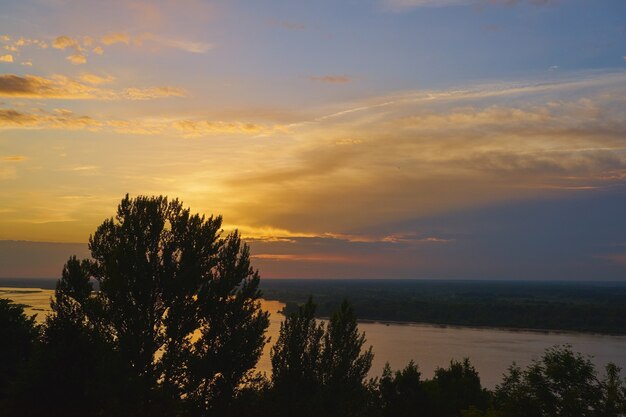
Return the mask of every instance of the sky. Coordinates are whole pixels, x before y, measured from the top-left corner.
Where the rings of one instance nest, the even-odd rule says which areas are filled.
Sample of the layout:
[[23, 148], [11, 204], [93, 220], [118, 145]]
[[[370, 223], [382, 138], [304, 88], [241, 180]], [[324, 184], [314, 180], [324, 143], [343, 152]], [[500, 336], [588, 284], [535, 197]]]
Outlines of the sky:
[[238, 228], [250, 245], [254, 264], [266, 278], [362, 278], [626, 280], [626, 3], [622, 0], [223, 0], [102, 1], [88, 0], [5, 0], [0, 3], [0, 277], [57, 277], [69, 255], [89, 256], [86, 243], [101, 221], [112, 216], [123, 195], [164, 195], [181, 200], [195, 212], [223, 215], [225, 232]]

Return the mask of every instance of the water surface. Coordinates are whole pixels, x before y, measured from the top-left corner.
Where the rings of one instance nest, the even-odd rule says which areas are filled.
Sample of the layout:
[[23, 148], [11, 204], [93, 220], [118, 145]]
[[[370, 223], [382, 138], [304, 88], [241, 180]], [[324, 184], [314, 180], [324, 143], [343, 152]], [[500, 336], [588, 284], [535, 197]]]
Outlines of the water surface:
[[[590, 356], [599, 371], [610, 361], [626, 370], [626, 336], [614, 336], [572, 333], [541, 332], [435, 326], [424, 324], [407, 324], [362, 322], [358, 328], [366, 333], [367, 345], [372, 345], [375, 356], [370, 376], [379, 376], [385, 363], [389, 362], [393, 369], [403, 368], [411, 359], [417, 362], [424, 378], [432, 378], [435, 368], [447, 366], [451, 359], [461, 360], [467, 356], [480, 374], [483, 385], [489, 389], [501, 382], [503, 373], [514, 361], [521, 366], [527, 366], [532, 359], [540, 357], [544, 350], [554, 345], [570, 344], [574, 350]], [[32, 288], [14, 288], [0, 287], [0, 298], [9, 298], [19, 303], [27, 305], [26, 311], [28, 315], [37, 314], [37, 320], [41, 322], [49, 310], [49, 302], [55, 291]], [[264, 309], [270, 312], [270, 324], [267, 335], [271, 342], [265, 346], [264, 353], [257, 366], [257, 370], [271, 374], [270, 349], [277, 339], [283, 317], [279, 312], [285, 305], [278, 301], [263, 300], [262, 304]]]

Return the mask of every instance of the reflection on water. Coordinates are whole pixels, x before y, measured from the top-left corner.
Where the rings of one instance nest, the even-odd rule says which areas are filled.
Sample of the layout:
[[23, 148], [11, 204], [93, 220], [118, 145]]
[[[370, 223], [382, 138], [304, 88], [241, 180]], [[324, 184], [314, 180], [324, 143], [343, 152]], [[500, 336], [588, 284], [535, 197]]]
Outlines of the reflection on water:
[[[373, 346], [375, 355], [371, 376], [379, 376], [386, 361], [395, 369], [403, 367], [412, 359], [418, 364], [424, 377], [430, 378], [437, 366], [445, 367], [451, 359], [461, 359], [468, 357], [479, 372], [484, 386], [492, 388], [502, 380], [502, 375], [513, 361], [524, 367], [533, 359], [540, 356], [545, 349], [556, 344], [572, 344], [574, 351], [593, 356], [592, 360], [600, 370], [607, 362], [613, 362], [626, 370], [626, 336], [609, 336], [569, 333], [554, 333], [431, 326], [418, 324], [359, 323], [360, 330], [366, 332], [367, 344]], [[26, 288], [0, 288], [0, 298], [10, 298], [19, 303], [28, 305], [27, 314], [38, 314], [37, 321], [43, 321], [45, 314], [50, 311], [49, 302], [55, 291]], [[264, 353], [256, 369], [271, 375], [271, 365], [269, 354], [272, 345], [278, 337], [281, 322], [283, 318], [279, 313], [283, 306], [282, 302], [263, 300], [262, 305], [264, 309], [270, 312], [270, 325], [267, 335], [271, 339], [269, 344], [265, 346]]]
[[51, 311], [50, 306], [51, 299], [54, 295], [54, 290], [48, 290], [36, 288], [22, 288], [0, 287], [0, 298], [7, 298], [12, 300], [16, 303], [24, 305], [25, 313], [29, 316], [36, 315], [36, 319], [38, 323], [42, 323], [44, 320], [46, 315]]

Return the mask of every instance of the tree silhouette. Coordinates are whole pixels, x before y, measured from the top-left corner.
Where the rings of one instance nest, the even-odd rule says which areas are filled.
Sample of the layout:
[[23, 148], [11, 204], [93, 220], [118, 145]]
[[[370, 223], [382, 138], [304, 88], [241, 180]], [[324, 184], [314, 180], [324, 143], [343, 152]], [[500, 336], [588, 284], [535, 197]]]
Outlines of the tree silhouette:
[[321, 380], [324, 387], [324, 394], [325, 406], [327, 410], [332, 410], [339, 416], [361, 415], [363, 411], [360, 406], [364, 406], [367, 401], [364, 381], [371, 367], [373, 356], [371, 345], [367, 350], [363, 351], [366, 339], [364, 333], [358, 333], [357, 319], [348, 301], [344, 300], [338, 310], [332, 315], [323, 338], [320, 368]]
[[32, 352], [34, 344], [38, 335], [38, 329], [35, 323], [35, 317], [27, 317], [22, 306], [14, 303], [7, 299], [0, 299], [0, 402], [7, 397], [8, 386], [27, 362]]
[[594, 366], [588, 358], [573, 352], [569, 346], [557, 346], [546, 350], [541, 360], [536, 360], [524, 370], [515, 365], [511, 366], [502, 384], [497, 387], [495, 393], [495, 405], [504, 415], [514, 417], [518, 416], [531, 417], [587, 417], [611, 415], [598, 412], [602, 409], [603, 387], [598, 383]]
[[[82, 262], [72, 257], [67, 263], [53, 303], [54, 314], [47, 325], [48, 329], [72, 326], [103, 346], [109, 346], [117, 361], [123, 365], [135, 405], [127, 407], [136, 415], [156, 415], [179, 414], [181, 400], [193, 415], [205, 415], [229, 402], [239, 392], [257, 361], [266, 341], [264, 334], [268, 324], [268, 314], [260, 309], [259, 274], [250, 267], [248, 248], [236, 232], [221, 237], [221, 217], [206, 217], [191, 213], [177, 200], [170, 201], [165, 197], [139, 197], [132, 199], [127, 195], [119, 204], [115, 218], [106, 219], [89, 239], [92, 260]], [[90, 279], [98, 283], [99, 291], [91, 296]]]
[[463, 411], [472, 407], [479, 410], [484, 410], [487, 408], [489, 399], [488, 393], [482, 387], [478, 373], [471, 364], [467, 357], [461, 362], [452, 360], [448, 368], [437, 368], [433, 379], [427, 383], [426, 388], [430, 390], [433, 397], [434, 403], [432, 406], [432, 416], [451, 417], [456, 417], [461, 415]]
[[385, 366], [379, 382], [379, 391], [381, 404], [382, 416], [391, 417], [427, 416], [428, 399], [421, 379], [421, 374], [417, 365], [412, 360], [403, 370], [393, 373], [388, 363]]
[[317, 415], [322, 414], [343, 416], [360, 415], [368, 403], [367, 388], [364, 384], [364, 380], [371, 366], [373, 356], [371, 346], [367, 351], [362, 351], [366, 336], [358, 332], [356, 317], [347, 301], [343, 302], [340, 309], [334, 313], [326, 327], [315, 321], [315, 306], [310, 296], [308, 301], [295, 312], [289, 315], [281, 325], [279, 338], [272, 350], [272, 373], [273, 393], [281, 411], [274, 411], [281, 415]]
[[324, 335], [324, 329], [322, 325], [317, 323], [315, 319], [315, 305], [310, 296], [306, 303], [298, 308], [299, 311], [289, 314], [281, 324], [278, 340], [271, 350], [272, 376], [272, 403], [275, 413], [282, 415], [294, 415], [302, 413], [306, 415], [314, 415], [318, 406], [317, 401], [321, 389], [320, 372], [321, 350], [321, 342]]
[[611, 362], [606, 367], [606, 375], [604, 379], [601, 383], [603, 394], [600, 406], [599, 407], [600, 414], [605, 417], [621, 417], [626, 416], [626, 380], [623, 380], [620, 376], [621, 369]]

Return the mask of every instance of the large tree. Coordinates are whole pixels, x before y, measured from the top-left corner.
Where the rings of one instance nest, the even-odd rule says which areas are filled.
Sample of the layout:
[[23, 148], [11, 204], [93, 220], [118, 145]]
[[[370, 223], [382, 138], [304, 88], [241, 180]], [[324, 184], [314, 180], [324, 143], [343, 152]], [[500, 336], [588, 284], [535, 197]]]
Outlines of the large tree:
[[[80, 262], [72, 257], [64, 269], [68, 272], [57, 288], [57, 300], [53, 306], [55, 314], [47, 327], [67, 318], [89, 329], [109, 343], [124, 364], [128, 365], [128, 377], [134, 384], [138, 407], [137, 414], [163, 414], [169, 404], [184, 400], [195, 415], [204, 415], [228, 403], [245, 383], [262, 352], [269, 315], [260, 309], [259, 274], [250, 266], [248, 247], [235, 232], [222, 237], [220, 217], [207, 217], [191, 213], [177, 200], [169, 200], [165, 197], [143, 197], [131, 198], [127, 195], [119, 204], [116, 216], [103, 221], [89, 241], [92, 260]], [[96, 294], [88, 296], [90, 279], [96, 281], [99, 288]]]

